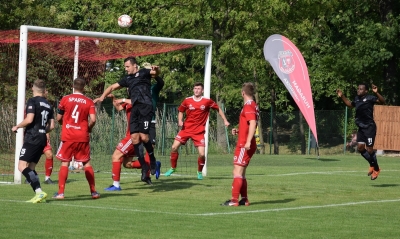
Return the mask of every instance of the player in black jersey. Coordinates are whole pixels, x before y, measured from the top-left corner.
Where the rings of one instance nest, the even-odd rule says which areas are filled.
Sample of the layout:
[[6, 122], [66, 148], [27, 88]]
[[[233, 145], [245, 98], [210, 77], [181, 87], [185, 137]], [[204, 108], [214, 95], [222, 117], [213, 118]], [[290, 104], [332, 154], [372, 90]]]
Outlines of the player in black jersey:
[[[160, 71], [161, 73], [159, 66], [151, 66], [151, 69], [141, 68], [140, 70], [135, 57], [127, 57], [124, 61], [124, 66], [127, 73], [119, 82], [115, 83], [107, 88], [100, 97], [94, 100], [95, 103], [103, 101], [107, 95], [109, 95], [112, 91], [124, 88], [128, 88], [129, 94], [131, 97], [132, 108], [130, 122], [130, 130], [132, 143], [134, 147], [135, 152], [139, 153], [141, 143], [146, 149], [146, 151], [150, 157], [150, 171], [153, 176], [156, 172], [156, 160], [152, 143], [149, 139], [149, 135], [150, 125], [154, 114], [152, 102], [151, 87], [151, 79], [154, 78], [157, 82], [161, 82], [163, 80], [159, 77]], [[149, 179], [146, 175], [149, 169], [145, 162], [144, 155], [139, 154], [138, 159], [142, 168], [142, 175], [141, 180], [145, 182]]]
[[376, 125], [373, 116], [374, 104], [385, 104], [385, 100], [378, 92], [378, 87], [372, 84], [372, 90], [376, 96], [367, 94], [369, 89], [367, 84], [363, 83], [358, 85], [357, 91], [357, 95], [353, 101], [349, 100], [345, 97], [340, 89], [337, 90], [337, 95], [342, 99], [346, 106], [356, 109], [355, 122], [358, 127], [357, 138], [357, 149], [365, 159], [369, 162], [370, 166], [368, 173], [368, 176], [371, 176], [371, 180], [375, 180], [379, 176], [380, 171], [375, 152], [373, 149], [376, 133]]
[[46, 133], [50, 132], [54, 127], [54, 118], [53, 109], [49, 102], [44, 98], [45, 90], [45, 82], [42, 80], [36, 80], [33, 85], [32, 89], [33, 93], [33, 97], [28, 100], [26, 106], [26, 116], [24, 120], [12, 128], [12, 131], [17, 132], [19, 128], [25, 128], [24, 137], [24, 142], [20, 152], [18, 168], [20, 172], [24, 175], [36, 194], [37, 195], [27, 202], [37, 203], [44, 202], [47, 195], [41, 188], [38, 175], [35, 169], [36, 166], [39, 161], [43, 151], [47, 143]]

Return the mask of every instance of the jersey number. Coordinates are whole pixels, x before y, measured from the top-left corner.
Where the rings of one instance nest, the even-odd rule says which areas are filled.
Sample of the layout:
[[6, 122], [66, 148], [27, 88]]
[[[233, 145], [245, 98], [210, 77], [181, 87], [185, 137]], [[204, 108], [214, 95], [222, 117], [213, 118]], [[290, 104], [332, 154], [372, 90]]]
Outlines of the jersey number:
[[71, 115], [71, 116], [74, 120], [76, 124], [77, 123], [79, 118], [79, 112], [77, 111], [78, 107], [78, 105], [75, 105], [74, 109]]
[[49, 112], [44, 110], [44, 111], [41, 112], [42, 118], [42, 124], [41, 122], [42, 126], [46, 126], [48, 118], [47, 119]]

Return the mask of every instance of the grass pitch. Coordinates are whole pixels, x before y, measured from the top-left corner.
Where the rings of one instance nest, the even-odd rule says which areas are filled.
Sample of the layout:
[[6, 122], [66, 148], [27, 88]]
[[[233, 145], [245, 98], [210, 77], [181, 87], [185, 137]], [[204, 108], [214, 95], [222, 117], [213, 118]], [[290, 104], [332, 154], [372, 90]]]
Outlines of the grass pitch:
[[[91, 199], [88, 186], [83, 173], [70, 174], [66, 187], [64, 200], [52, 200], [51, 195], [59, 189], [57, 185], [42, 185], [43, 190], [49, 194], [47, 203], [35, 204], [25, 203], [34, 195], [29, 185], [0, 185], [0, 238], [220, 238], [398, 238], [400, 234], [398, 223], [400, 219], [400, 159], [395, 157], [378, 157], [382, 171], [377, 180], [373, 181], [367, 176], [368, 163], [360, 155], [323, 156], [318, 160], [315, 156], [261, 155], [254, 156], [247, 171], [247, 175], [250, 206], [224, 207], [219, 204], [230, 198], [232, 178], [232, 155], [209, 155], [208, 176], [201, 181], [197, 180], [194, 167], [192, 173], [180, 172], [178, 163], [178, 172], [170, 177], [161, 176], [158, 180], [153, 179], [153, 187], [140, 182], [140, 175], [136, 173], [123, 174], [121, 180], [122, 192], [107, 192], [103, 190], [112, 183], [110, 173], [96, 173], [96, 186], [102, 197], [96, 201]], [[166, 157], [163, 162], [165, 172], [168, 164]], [[55, 173], [53, 180], [58, 179]]]

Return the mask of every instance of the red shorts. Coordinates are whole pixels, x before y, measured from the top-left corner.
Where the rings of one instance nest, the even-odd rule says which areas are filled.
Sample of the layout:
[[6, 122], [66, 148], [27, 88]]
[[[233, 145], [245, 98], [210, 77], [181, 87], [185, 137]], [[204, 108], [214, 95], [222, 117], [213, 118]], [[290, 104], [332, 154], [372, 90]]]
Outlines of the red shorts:
[[47, 144], [43, 150], [43, 154], [44, 153], [49, 150], [52, 150], [51, 143], [50, 145], [50, 140], [47, 140]]
[[234, 155], [234, 159], [233, 164], [241, 166], [246, 167], [249, 165], [251, 158], [254, 154], [257, 148], [257, 145], [252, 143], [249, 150], [245, 150], [245, 148], [236, 147]]
[[189, 138], [191, 138], [195, 147], [201, 146], [199, 147], [205, 147], [205, 142], [204, 133], [197, 134], [189, 133], [184, 130], [182, 130], [176, 135], [175, 140], [179, 141], [182, 145], [185, 145]]
[[120, 141], [116, 147], [117, 151], [118, 150], [126, 156], [131, 157], [135, 156], [134, 147], [131, 140], [131, 136], [129, 135]]
[[90, 159], [90, 146], [89, 142], [76, 142], [62, 141], [59, 146], [56, 156], [60, 161], [65, 162], [71, 162], [73, 157], [75, 161], [80, 162], [88, 162]]

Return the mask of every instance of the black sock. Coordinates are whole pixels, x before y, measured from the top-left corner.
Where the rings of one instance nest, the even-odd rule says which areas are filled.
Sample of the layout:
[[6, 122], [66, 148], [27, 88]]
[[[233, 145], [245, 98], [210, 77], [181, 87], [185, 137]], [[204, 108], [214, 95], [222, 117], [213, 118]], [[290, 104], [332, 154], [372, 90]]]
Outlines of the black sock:
[[143, 141], [143, 146], [145, 147], [148, 154], [149, 154], [150, 160], [150, 164], [154, 164], [155, 166], [156, 160], [156, 159], [154, 155], [154, 150], [152, 144], [150, 140], [148, 140], [145, 144]]
[[141, 143], [139, 143], [134, 145], [134, 149], [138, 157], [138, 160], [140, 163], [142, 170], [148, 170], [148, 167], [146, 163], [145, 162], [144, 156], [142, 152], [140, 152], [140, 147]]
[[371, 158], [370, 155], [367, 150], [363, 150], [365, 151], [359, 153], [367, 160], [370, 165], [370, 167], [374, 167], [374, 163]]
[[377, 160], [375, 151], [374, 150], [372, 154], [370, 154], [371, 161], [373, 162], [373, 166], [375, 171], [379, 171], [379, 166]]
[[28, 167], [22, 171], [22, 173], [26, 178], [33, 190], [34, 191], [39, 188], [41, 187], [40, 184], [38, 176], [36, 172], [37, 171], [32, 170]]

